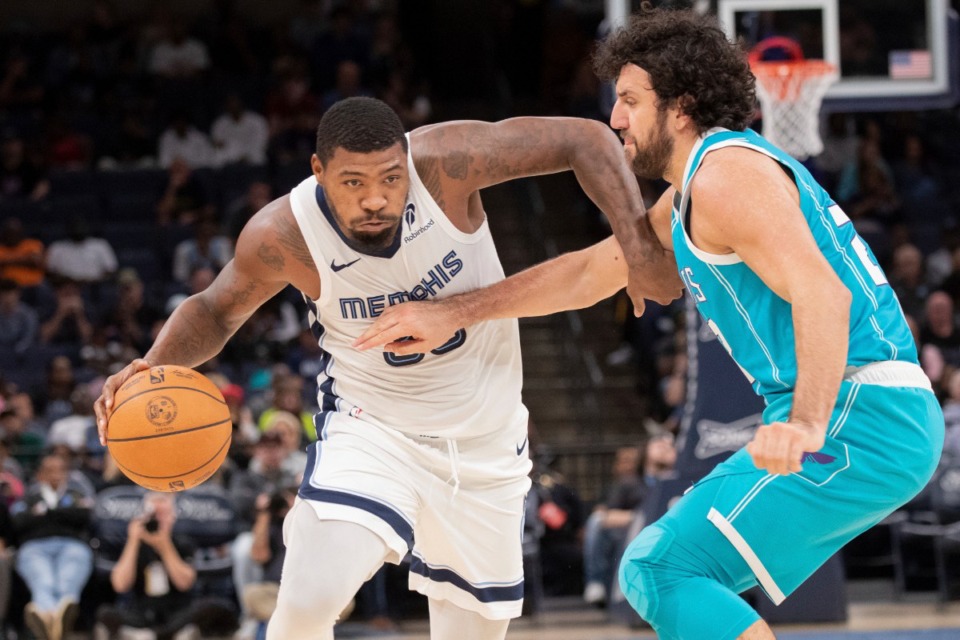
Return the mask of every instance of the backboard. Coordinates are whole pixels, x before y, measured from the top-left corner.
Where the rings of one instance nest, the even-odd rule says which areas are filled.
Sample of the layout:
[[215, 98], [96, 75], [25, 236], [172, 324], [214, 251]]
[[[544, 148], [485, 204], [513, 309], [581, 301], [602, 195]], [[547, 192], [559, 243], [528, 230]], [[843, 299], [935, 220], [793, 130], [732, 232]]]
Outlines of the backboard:
[[873, 110], [941, 107], [950, 105], [954, 100], [960, 64], [956, 34], [956, 15], [951, 25], [949, 0], [718, 0], [718, 18], [730, 38], [742, 38], [748, 50], [761, 40], [775, 35], [788, 37], [800, 42], [806, 58], [821, 58], [838, 66], [841, 79], [827, 91], [823, 106], [827, 110]]

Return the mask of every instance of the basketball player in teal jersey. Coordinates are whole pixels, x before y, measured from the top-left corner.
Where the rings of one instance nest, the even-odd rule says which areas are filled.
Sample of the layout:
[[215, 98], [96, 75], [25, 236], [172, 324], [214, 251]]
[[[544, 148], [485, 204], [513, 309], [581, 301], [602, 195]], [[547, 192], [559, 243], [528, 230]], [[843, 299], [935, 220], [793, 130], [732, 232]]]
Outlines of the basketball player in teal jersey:
[[[742, 52], [728, 42], [713, 20], [688, 12], [645, 9], [600, 46], [595, 64], [600, 76], [616, 80], [617, 97], [610, 124], [621, 133], [627, 157], [638, 175], [668, 180], [671, 186], [649, 215], [662, 242], [675, 251], [678, 271], [706, 321], [768, 404], [754, 440], [695, 485], [664, 517], [644, 530], [628, 547], [618, 575], [625, 597], [665, 640], [770, 639], [773, 632], [737, 594], [757, 584], [778, 604], [842, 546], [914, 496], [930, 479], [940, 456], [944, 430], [943, 415], [917, 360], [916, 348], [898, 302], [876, 260], [847, 217], [802, 165], [747, 128], [754, 108], [754, 80]], [[493, 318], [531, 316], [591, 305], [625, 285], [626, 269], [616, 241], [611, 238], [589, 249], [563, 256], [481, 290], [435, 303], [414, 303], [389, 309], [355, 344], [359, 349], [381, 345], [397, 354], [430, 350], [458, 327]], [[415, 340], [392, 342], [406, 335]]]

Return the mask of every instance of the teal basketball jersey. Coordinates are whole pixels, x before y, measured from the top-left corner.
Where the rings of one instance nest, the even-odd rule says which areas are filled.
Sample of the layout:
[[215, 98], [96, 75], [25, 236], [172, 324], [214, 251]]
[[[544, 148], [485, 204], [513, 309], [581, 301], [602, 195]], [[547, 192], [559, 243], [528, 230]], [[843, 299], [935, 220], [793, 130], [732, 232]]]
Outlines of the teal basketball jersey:
[[[687, 210], [691, 205], [689, 184], [708, 152], [730, 146], [749, 148], [774, 159], [791, 174], [799, 191], [801, 211], [820, 250], [839, 277], [852, 293], [847, 367], [857, 367], [880, 361], [900, 361], [917, 363], [917, 350], [898, 300], [870, 249], [857, 234], [849, 218], [801, 164], [751, 130], [743, 132], [715, 129], [706, 133], [692, 150], [684, 175], [682, 192], [675, 198], [672, 216], [672, 237], [679, 273], [702, 316], [747, 376], [756, 392], [765, 397], [792, 392], [796, 383], [797, 366], [791, 306], [774, 293], [736, 254], [716, 255], [707, 253], [694, 246], [685, 227]], [[697, 224], [694, 207], [691, 223]]]

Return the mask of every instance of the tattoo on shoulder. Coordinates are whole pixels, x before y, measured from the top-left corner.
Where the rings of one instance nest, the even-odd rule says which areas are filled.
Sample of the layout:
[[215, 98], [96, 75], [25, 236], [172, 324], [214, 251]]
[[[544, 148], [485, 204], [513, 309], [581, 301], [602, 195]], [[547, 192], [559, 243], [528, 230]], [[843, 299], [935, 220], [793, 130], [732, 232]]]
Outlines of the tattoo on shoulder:
[[425, 158], [415, 162], [417, 172], [422, 182], [441, 210], [445, 210], [445, 202], [443, 198], [440, 176], [440, 162], [435, 158]]
[[278, 272], [282, 271], [285, 265], [285, 260], [283, 255], [276, 246], [261, 243], [257, 253], [261, 261], [271, 269]]
[[300, 229], [284, 217], [278, 217], [276, 223], [276, 231], [278, 240], [281, 246], [295, 259], [306, 267], [315, 271], [316, 267], [309, 249], [306, 244]]
[[458, 180], [462, 180], [466, 179], [471, 159], [469, 153], [461, 151], [459, 152], [453, 152], [443, 158], [442, 165], [444, 172], [451, 178]]

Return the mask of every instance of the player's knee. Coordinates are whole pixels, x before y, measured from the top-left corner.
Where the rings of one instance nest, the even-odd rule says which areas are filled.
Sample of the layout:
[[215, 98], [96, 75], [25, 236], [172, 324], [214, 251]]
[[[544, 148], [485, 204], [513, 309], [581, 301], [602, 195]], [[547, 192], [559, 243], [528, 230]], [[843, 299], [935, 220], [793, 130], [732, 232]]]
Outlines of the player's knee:
[[321, 628], [332, 625], [339, 619], [340, 615], [348, 606], [352, 600], [353, 594], [350, 590], [342, 585], [337, 585], [335, 580], [324, 580], [314, 589], [288, 589], [285, 594], [281, 589], [281, 599], [278, 603], [278, 610], [282, 609], [290, 616], [299, 620], [309, 621]]
[[657, 523], [646, 528], [630, 544], [625, 551], [620, 564], [618, 575], [621, 589], [627, 600], [644, 620], [654, 624], [668, 581], [673, 580], [662, 561], [674, 534]]

